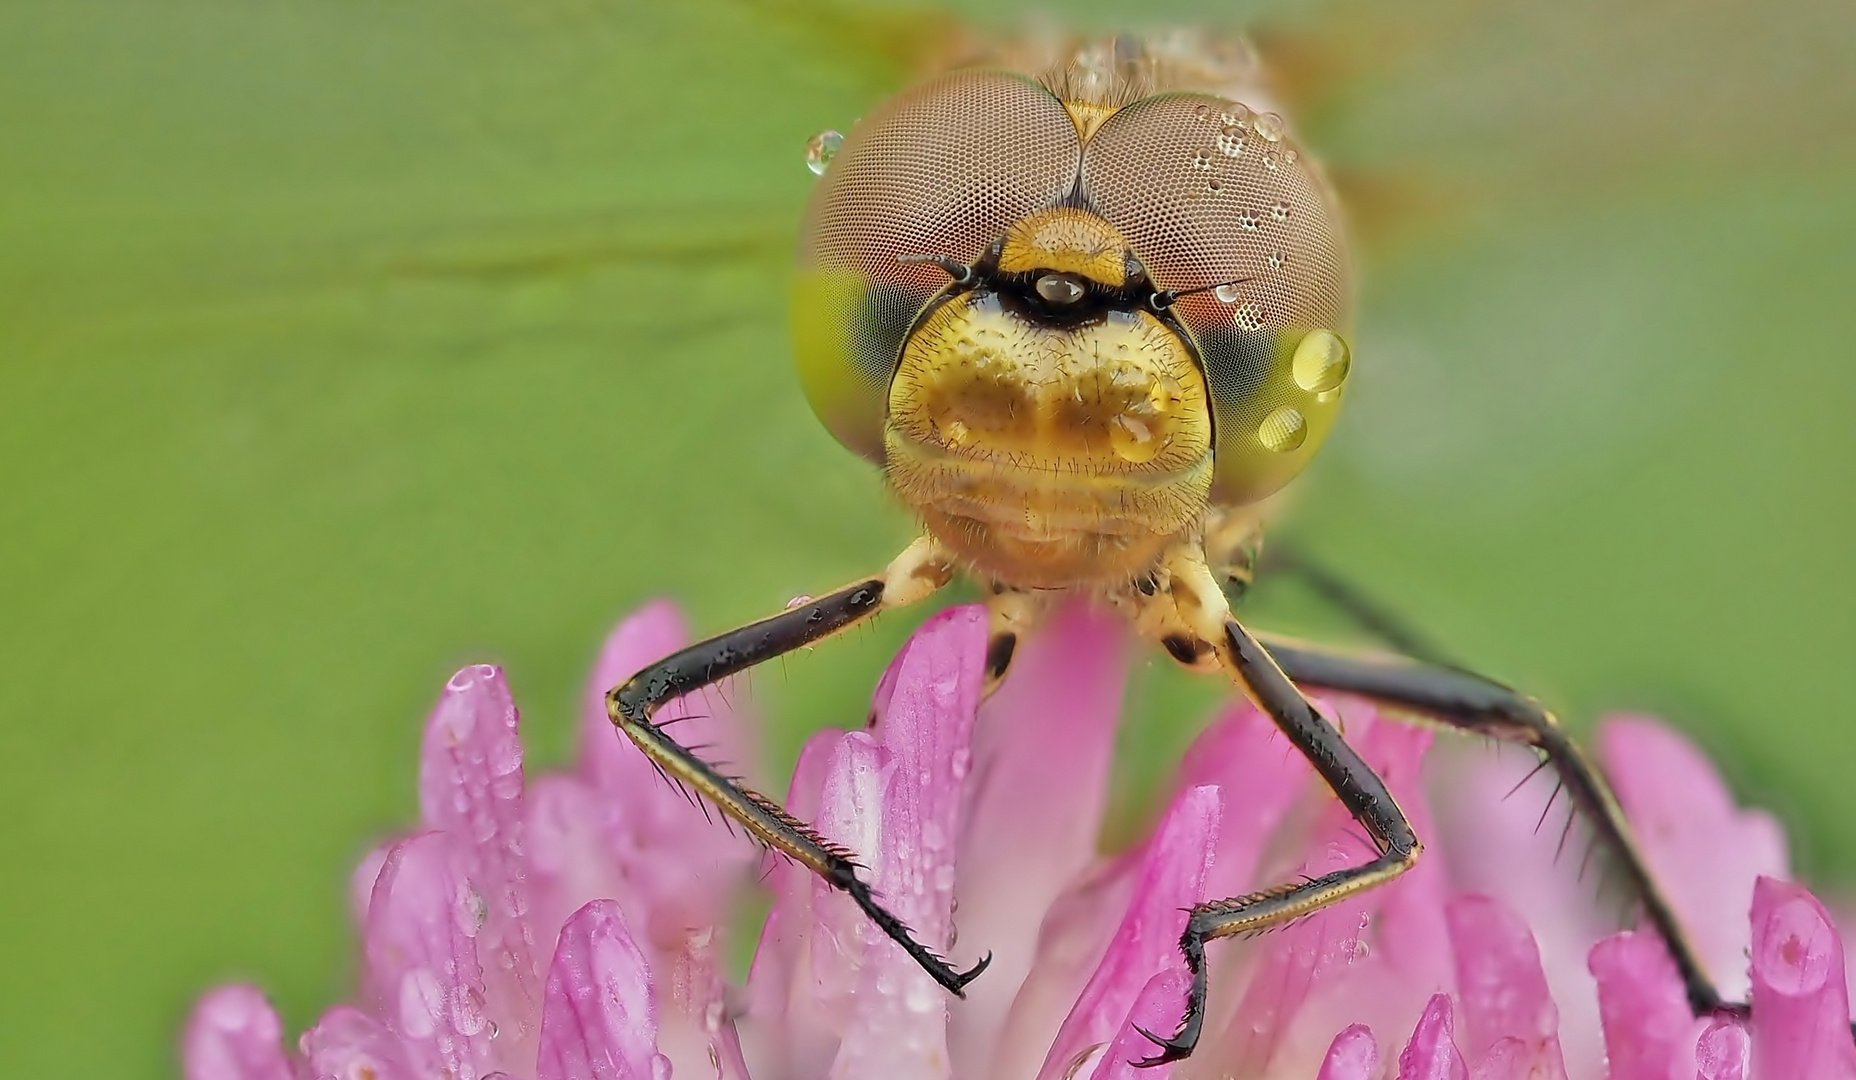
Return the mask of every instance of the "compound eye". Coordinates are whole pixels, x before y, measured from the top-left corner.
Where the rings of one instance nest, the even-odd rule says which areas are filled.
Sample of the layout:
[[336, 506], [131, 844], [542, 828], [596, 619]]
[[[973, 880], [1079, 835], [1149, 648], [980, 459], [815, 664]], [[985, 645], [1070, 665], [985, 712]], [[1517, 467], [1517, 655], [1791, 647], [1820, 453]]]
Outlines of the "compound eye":
[[884, 461], [884, 420], [891, 378], [910, 328], [922, 310], [949, 285], [951, 267], [972, 266], [1016, 221], [1059, 202], [1075, 183], [1082, 151], [1077, 129], [1061, 101], [1035, 79], [996, 71], [968, 70], [932, 78], [894, 98], [847, 133], [815, 190], [803, 235], [793, 297], [795, 352], [803, 389], [815, 412], [842, 443], [876, 462]]
[[1044, 274], [1037, 279], [1034, 286], [1039, 296], [1048, 303], [1059, 306], [1072, 305], [1082, 300], [1086, 294], [1086, 288], [1072, 276], [1061, 274]]
[[1162, 94], [1133, 103], [1106, 119], [1085, 148], [1083, 179], [1088, 203], [1122, 234], [1144, 265], [1156, 290], [1154, 305], [1169, 311], [1196, 341], [1214, 410], [1216, 437], [1213, 500], [1239, 506], [1265, 497], [1293, 478], [1314, 455], [1338, 413], [1352, 361], [1346, 342], [1352, 287], [1338, 209], [1324, 179], [1273, 114], [1254, 112], [1237, 102], [1206, 95]]

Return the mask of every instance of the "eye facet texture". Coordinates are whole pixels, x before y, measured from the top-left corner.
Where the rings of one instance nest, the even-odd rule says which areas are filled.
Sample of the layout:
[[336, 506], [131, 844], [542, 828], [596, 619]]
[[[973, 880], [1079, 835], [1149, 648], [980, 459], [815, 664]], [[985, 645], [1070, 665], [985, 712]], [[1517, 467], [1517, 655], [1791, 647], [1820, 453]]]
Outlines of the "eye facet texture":
[[1196, 338], [1214, 402], [1217, 435], [1214, 501], [1239, 504], [1266, 496], [1294, 476], [1318, 447], [1338, 408], [1340, 380], [1316, 392], [1297, 384], [1292, 368], [1298, 344], [1314, 331], [1344, 336], [1349, 328], [1350, 278], [1337, 210], [1323, 179], [1284, 133], [1281, 119], [1208, 94], [1164, 94], [1136, 102], [1109, 117], [1089, 143], [1083, 157], [1083, 190], [1091, 205], [1124, 234], [1160, 289], [1206, 291], [1178, 300], [1174, 310]]
[[887, 385], [908, 328], [922, 308], [949, 280], [938, 266], [898, 262], [904, 256], [941, 255], [971, 264], [1019, 218], [1060, 201], [1075, 183], [1081, 150], [1078, 133], [1059, 99], [1032, 78], [994, 71], [962, 71], [928, 80], [885, 104], [850, 131], [813, 197], [805, 230], [794, 302], [797, 358], [803, 385], [815, 412], [841, 442], [872, 460], [882, 461], [882, 424]]

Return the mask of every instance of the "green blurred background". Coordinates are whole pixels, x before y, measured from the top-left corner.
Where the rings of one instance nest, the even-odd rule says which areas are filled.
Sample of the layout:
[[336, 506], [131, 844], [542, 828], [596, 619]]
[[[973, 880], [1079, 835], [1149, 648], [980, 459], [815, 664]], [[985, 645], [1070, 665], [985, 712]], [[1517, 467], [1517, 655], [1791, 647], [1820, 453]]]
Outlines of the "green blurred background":
[[[350, 986], [353, 946], [343, 904], [348, 871], [373, 838], [412, 819], [418, 725], [448, 672], [469, 659], [508, 664], [538, 763], [562, 760], [581, 677], [609, 624], [645, 597], [673, 595], [711, 632], [879, 566], [909, 534], [872, 472], [831, 443], [798, 397], [785, 338], [786, 273], [809, 176], [801, 148], [904, 82], [941, 24], [931, 12], [798, 2], [637, 5], [593, 0], [179, 0], [158, 6], [69, 0], [0, 4], [0, 885], [0, 1060], [20, 1076], [151, 1077], [173, 1074], [176, 1030], [194, 994], [228, 976], [258, 979], [297, 1028]], [[1848, 653], [1856, 643], [1848, 538], [1856, 527], [1856, 358], [1846, 326], [1856, 240], [1854, 26], [1846, 4], [1486, 4], [1429, 0], [1405, 5], [1144, 5], [1143, 20], [1259, 20], [1303, 129], [1354, 199], [1365, 275], [1354, 404], [1283, 531], [1363, 581], [1470, 661], [1541, 692], [1581, 724], [1607, 707], [1652, 707], [1696, 733], [1746, 796], [1782, 811], [1807, 871], [1834, 888], [1856, 878]], [[895, 620], [754, 681], [782, 765], [814, 725], [852, 721], [910, 619]], [[1131, 708], [1126, 812], [1201, 721], [1216, 691], [1144, 662]], [[1257, 619], [1321, 630], [1324, 619], [1292, 587], [1263, 588]], [[1095, 3], [1069, 17], [1108, 26], [1116, 5]], [[974, 2], [997, 24], [1023, 15]]]

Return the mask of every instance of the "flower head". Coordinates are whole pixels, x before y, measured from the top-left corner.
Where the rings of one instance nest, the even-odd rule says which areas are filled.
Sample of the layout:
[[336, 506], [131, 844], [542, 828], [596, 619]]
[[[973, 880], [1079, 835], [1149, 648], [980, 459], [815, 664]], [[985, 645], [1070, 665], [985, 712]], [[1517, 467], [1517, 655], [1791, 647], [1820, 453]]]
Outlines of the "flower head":
[[[1737, 808], [1705, 757], [1649, 719], [1613, 720], [1599, 747], [1650, 862], [1731, 993], [1751, 988], [1753, 1018], [1693, 1018], [1663, 944], [1648, 932], [1610, 933], [1555, 828], [1538, 827], [1538, 799], [1508, 798], [1527, 755], [1432, 751], [1430, 732], [1382, 719], [1370, 704], [1343, 697], [1325, 702], [1431, 843], [1426, 858], [1402, 879], [1255, 940], [1214, 945], [1211, 1012], [1199, 1052], [1187, 1062], [1141, 1072], [1129, 1064], [1151, 1050], [1136, 1026], [1164, 1032], [1179, 1021], [1186, 981], [1176, 944], [1191, 905], [1363, 861], [1366, 841], [1267, 719], [1246, 706], [1223, 714], [1191, 748], [1169, 802], [1145, 842], [1107, 858], [1096, 850], [1125, 669], [1120, 630], [1108, 619], [1074, 607], [1022, 653], [1005, 688], [981, 706], [987, 619], [976, 607], [931, 618], [883, 676], [868, 730], [821, 732], [801, 752], [786, 805], [864, 859], [868, 883], [923, 941], [967, 963], [990, 948], [994, 963], [960, 1001], [950, 998], [847, 900], [798, 866], [775, 862], [765, 877], [774, 897], [745, 986], [729, 984], [718, 931], [763, 855], [687, 801], [606, 722], [603, 691], [686, 641], [676, 613], [658, 604], [631, 618], [609, 638], [587, 693], [581, 758], [575, 771], [525, 779], [516, 708], [497, 668], [468, 667], [448, 683], [426, 730], [420, 772], [421, 830], [366, 858], [353, 881], [366, 972], [356, 1004], [334, 1007], [287, 1052], [278, 1017], [257, 989], [228, 985], [201, 999], [184, 1038], [188, 1080], [664, 1080], [668, 1077], [1028, 1080], [1195, 1077], [1445, 1080], [1856, 1078], [1841, 940], [1822, 904], [1784, 878], [1784, 839], [1769, 817]], [[658, 718], [715, 760], [752, 761], [751, 727], [721, 693], [668, 707]]]

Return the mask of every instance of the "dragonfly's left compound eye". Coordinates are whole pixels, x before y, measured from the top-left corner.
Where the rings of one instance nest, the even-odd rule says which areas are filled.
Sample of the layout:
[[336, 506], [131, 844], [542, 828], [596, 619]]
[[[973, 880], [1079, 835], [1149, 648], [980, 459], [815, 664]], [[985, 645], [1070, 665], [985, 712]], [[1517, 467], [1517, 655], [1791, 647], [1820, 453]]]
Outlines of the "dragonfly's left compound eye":
[[850, 132], [833, 158], [812, 200], [803, 238], [794, 299], [796, 357], [805, 393], [819, 417], [843, 444], [873, 460], [883, 461], [883, 425], [887, 388], [909, 327], [929, 300], [949, 282], [948, 270], [931, 259], [971, 265], [1016, 221], [1063, 198], [1075, 182], [1081, 150], [1077, 129], [1057, 96], [1029, 77], [993, 71], [963, 71], [931, 79], [893, 99]]
[[1196, 94], [1163, 94], [1136, 102], [1110, 116], [1087, 144], [1082, 164], [1087, 202], [1124, 235], [1159, 289], [1184, 294], [1170, 307], [1194, 338], [1210, 389], [1216, 424], [1214, 501], [1240, 505], [1267, 496], [1295, 476], [1314, 455], [1336, 416], [1349, 367], [1350, 273], [1336, 204], [1322, 177], [1285, 131], [1281, 118], [1221, 98]]

